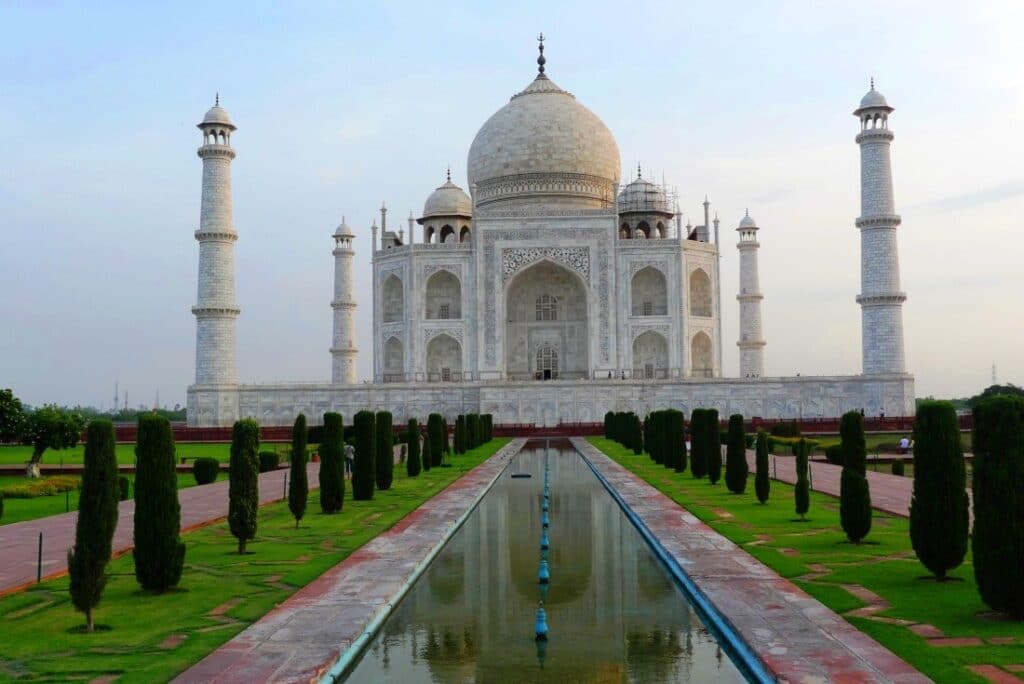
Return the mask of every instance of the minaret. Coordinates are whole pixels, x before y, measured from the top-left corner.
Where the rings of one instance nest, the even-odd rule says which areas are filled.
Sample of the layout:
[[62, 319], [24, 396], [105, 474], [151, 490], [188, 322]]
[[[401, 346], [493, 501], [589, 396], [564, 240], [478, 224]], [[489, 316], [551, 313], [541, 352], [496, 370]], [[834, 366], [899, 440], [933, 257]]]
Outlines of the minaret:
[[902, 219], [895, 213], [890, 155], [890, 144], [894, 136], [888, 125], [888, 115], [893, 111], [882, 94], [875, 90], [872, 78], [871, 89], [864, 97], [854, 115], [860, 119], [861, 130], [856, 137], [861, 153], [861, 215], [855, 222], [861, 233], [861, 293], [856, 299], [862, 308], [863, 374], [905, 373], [905, 366], [902, 315], [902, 305], [907, 296], [900, 289], [899, 265], [896, 229]]
[[737, 228], [739, 235], [738, 247], [740, 258], [740, 283], [737, 298], [740, 304], [740, 337], [737, 343], [740, 351], [740, 378], [756, 378], [764, 375], [763, 354], [766, 343], [763, 337], [761, 306], [762, 296], [759, 285], [758, 251], [757, 233], [759, 229], [754, 219], [747, 213]]
[[236, 384], [236, 319], [240, 312], [235, 300], [234, 263], [234, 246], [237, 236], [233, 224], [230, 167], [236, 153], [230, 145], [231, 134], [236, 129], [225, 110], [219, 106], [219, 96], [198, 127], [203, 133], [203, 143], [197, 154], [203, 161], [203, 172], [200, 226], [194, 235], [199, 243], [198, 291], [197, 304], [191, 309], [196, 318], [196, 385]]
[[332, 357], [332, 382], [336, 384], [353, 384], [357, 383], [356, 358], [358, 350], [355, 345], [355, 337], [356, 331], [354, 318], [356, 303], [353, 297], [353, 262], [354, 252], [352, 246], [354, 234], [343, 218], [342, 222], [334, 232], [335, 248], [333, 252], [335, 263], [334, 298], [331, 305], [334, 312], [333, 346], [330, 350]]

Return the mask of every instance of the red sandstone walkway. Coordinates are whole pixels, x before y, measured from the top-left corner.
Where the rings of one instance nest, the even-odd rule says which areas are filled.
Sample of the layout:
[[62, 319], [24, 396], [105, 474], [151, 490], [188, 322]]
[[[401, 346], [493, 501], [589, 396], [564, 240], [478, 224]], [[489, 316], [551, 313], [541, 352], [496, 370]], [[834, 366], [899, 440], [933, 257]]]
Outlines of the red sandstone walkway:
[[932, 681], [789, 581], [784, 579], [651, 486], [606, 456], [584, 439], [573, 438], [573, 443], [605, 477], [627, 504], [751, 648], [778, 681], [794, 683], [814, 682], [883, 683], [916, 684]]
[[[77, 515], [76, 511], [45, 518], [0, 526], [0, 595], [14, 591], [36, 581], [39, 532], [43, 532], [42, 579], [63, 575], [67, 569], [67, 549], [73, 545]], [[181, 507], [181, 526], [184, 531], [212, 523], [228, 515], [228, 481], [224, 480], [211, 484], [186, 488], [179, 491]], [[122, 501], [119, 507], [119, 519], [113, 542], [114, 554], [126, 552], [132, 547], [134, 519], [134, 501]], [[287, 469], [260, 474], [260, 505], [286, 498], [284, 483]], [[308, 473], [310, 481], [317, 482], [319, 463], [310, 463]]]
[[[913, 487], [913, 478], [893, 475], [886, 473], [873, 471], [869, 469], [866, 474], [870, 487], [871, 502], [874, 509], [902, 517], [908, 517]], [[818, 461], [809, 463], [809, 477], [813, 490], [839, 497], [840, 492], [840, 479], [842, 468], [833, 464]], [[796, 484], [795, 457], [772, 456], [769, 465], [772, 478], [790, 484]], [[747, 450], [747, 457], [750, 471], [755, 472], [755, 451]]]

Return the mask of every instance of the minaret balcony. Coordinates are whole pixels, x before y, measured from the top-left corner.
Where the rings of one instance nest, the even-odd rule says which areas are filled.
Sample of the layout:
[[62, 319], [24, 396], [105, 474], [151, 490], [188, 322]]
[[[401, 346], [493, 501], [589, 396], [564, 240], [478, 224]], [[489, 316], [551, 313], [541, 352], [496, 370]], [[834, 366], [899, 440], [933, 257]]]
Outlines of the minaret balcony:
[[901, 224], [901, 216], [896, 214], [876, 214], [878, 215], [863, 216], [856, 219], [855, 224], [857, 228], [865, 229], [882, 228], [893, 228]]

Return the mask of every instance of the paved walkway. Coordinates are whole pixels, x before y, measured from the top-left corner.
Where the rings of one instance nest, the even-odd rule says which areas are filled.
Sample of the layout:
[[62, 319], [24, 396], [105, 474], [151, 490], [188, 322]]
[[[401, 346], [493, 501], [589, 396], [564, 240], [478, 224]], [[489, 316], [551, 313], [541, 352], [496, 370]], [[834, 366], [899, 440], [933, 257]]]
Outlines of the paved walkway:
[[[67, 572], [67, 551], [73, 544], [78, 511], [19, 523], [0, 526], [0, 596], [22, 589], [36, 581], [39, 534], [43, 533], [42, 578], [46, 579], [63, 575]], [[228, 512], [228, 480], [178, 490], [181, 507], [181, 528], [185, 531], [213, 523], [226, 517]], [[132, 549], [134, 521], [134, 500], [120, 502], [118, 523], [113, 542], [114, 555], [122, 554]], [[266, 504], [286, 498], [284, 487], [287, 468], [260, 474], [260, 504]], [[308, 473], [311, 484], [318, 481], [319, 463], [310, 463]]]
[[[872, 508], [901, 517], [908, 517], [913, 487], [913, 478], [872, 471], [869, 467], [866, 473], [869, 484]], [[825, 462], [811, 462], [809, 466], [809, 477], [812, 490], [836, 496], [840, 495], [840, 479], [842, 467]], [[772, 456], [769, 463], [771, 478], [790, 484], [795, 484], [796, 480], [795, 465], [796, 457]], [[747, 458], [751, 474], [756, 470], [754, 450], [747, 450]]]
[[378, 614], [389, 612], [401, 599], [413, 576], [433, 550], [443, 546], [456, 529], [456, 522], [471, 509], [527, 440], [516, 438], [494, 455], [416, 509], [387, 531], [380, 534], [174, 680], [178, 683], [195, 683], [306, 682], [317, 681], [360, 636], [370, 636], [368, 629]]
[[792, 583], [781, 577], [651, 486], [606, 456], [584, 439], [574, 438], [573, 443], [596, 467], [720, 612], [780, 682], [825, 682], [917, 684], [932, 681]]

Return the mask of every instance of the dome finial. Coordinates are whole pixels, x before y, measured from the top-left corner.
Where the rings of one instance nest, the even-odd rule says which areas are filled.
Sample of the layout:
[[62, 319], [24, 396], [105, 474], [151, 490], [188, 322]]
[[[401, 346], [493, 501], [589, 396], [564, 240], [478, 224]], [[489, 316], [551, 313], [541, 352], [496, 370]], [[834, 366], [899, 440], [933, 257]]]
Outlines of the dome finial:
[[218, 106], [219, 108], [219, 92], [218, 90], [215, 94], [215, 106]]
[[544, 38], [543, 33], [540, 33], [537, 39], [539, 44], [538, 47], [539, 51], [539, 55], [537, 59], [538, 67], [538, 72], [540, 76], [543, 76], [545, 71], [545, 66], [546, 60], [544, 56]]
[[447, 168], [447, 182], [451, 182], [451, 175], [450, 164]]
[[640, 163], [638, 161], [637, 168], [637, 178], [640, 179], [642, 178], [642, 174], [641, 167]]
[[873, 79], [873, 75], [870, 79], [870, 88], [873, 92], [875, 90], [874, 77]]

